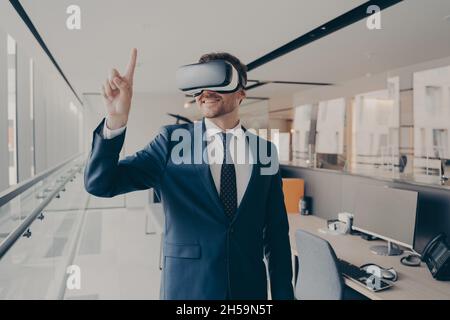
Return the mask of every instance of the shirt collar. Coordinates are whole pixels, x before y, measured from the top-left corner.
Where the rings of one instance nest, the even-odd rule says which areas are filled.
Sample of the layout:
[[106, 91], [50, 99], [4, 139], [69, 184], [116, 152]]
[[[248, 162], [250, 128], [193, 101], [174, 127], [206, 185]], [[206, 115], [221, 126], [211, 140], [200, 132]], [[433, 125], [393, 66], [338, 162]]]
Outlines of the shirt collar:
[[[204, 118], [205, 127], [206, 131], [206, 137], [209, 138], [219, 133], [223, 132], [225, 131], [223, 130], [215, 124], [209, 119], [208, 118]], [[237, 125], [233, 128], [232, 129], [228, 129], [224, 132], [232, 134], [235, 136], [240, 137], [244, 134], [243, 130], [240, 120]]]

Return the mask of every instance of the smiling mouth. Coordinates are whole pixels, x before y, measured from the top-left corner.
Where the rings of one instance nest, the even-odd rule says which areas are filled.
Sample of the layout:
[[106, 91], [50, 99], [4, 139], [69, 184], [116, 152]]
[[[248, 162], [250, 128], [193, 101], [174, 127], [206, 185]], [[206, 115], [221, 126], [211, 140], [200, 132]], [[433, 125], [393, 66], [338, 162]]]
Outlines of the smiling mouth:
[[203, 104], [207, 103], [206, 104], [219, 102], [221, 100], [217, 98], [203, 98], [205, 99], [201, 99], [201, 103]]

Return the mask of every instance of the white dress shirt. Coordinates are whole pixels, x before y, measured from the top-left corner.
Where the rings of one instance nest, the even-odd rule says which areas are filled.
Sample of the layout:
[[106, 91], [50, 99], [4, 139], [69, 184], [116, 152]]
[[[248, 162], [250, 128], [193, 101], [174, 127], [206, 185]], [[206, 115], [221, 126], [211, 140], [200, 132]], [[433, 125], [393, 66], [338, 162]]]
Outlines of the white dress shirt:
[[[239, 206], [249, 183], [252, 171], [253, 158], [251, 152], [249, 152], [248, 142], [246, 138], [240, 122], [232, 129], [226, 130], [226, 133], [232, 133], [234, 141], [230, 142], [231, 157], [235, 166], [237, 194], [237, 205]], [[205, 117], [206, 140], [209, 141], [207, 145], [208, 157], [215, 151], [218, 151], [217, 156], [215, 159], [209, 158], [209, 165], [211, 174], [218, 193], [220, 194], [220, 189], [221, 169], [223, 158], [223, 145], [221, 135], [223, 130], [215, 125], [212, 121]], [[244, 155], [248, 155], [247, 159], [245, 159]], [[219, 161], [214, 161], [216, 158]], [[241, 159], [246, 161], [240, 161]]]
[[[234, 128], [226, 130], [226, 133], [231, 133], [234, 141], [230, 141], [231, 157], [235, 166], [237, 190], [237, 205], [239, 206], [245, 193], [251, 177], [253, 166], [253, 156], [249, 149], [248, 142], [240, 122]], [[223, 130], [217, 126], [210, 120], [204, 117], [206, 133], [208, 158], [210, 171], [218, 194], [220, 194], [221, 167], [223, 159], [223, 145], [221, 135]], [[118, 129], [112, 130], [108, 128], [105, 120], [105, 124], [103, 128], [103, 137], [106, 139], [111, 139], [123, 133], [125, 126]]]
[[112, 130], [107, 127], [107, 121], [105, 118], [105, 121], [103, 129], [103, 138], [106, 139], [112, 139], [117, 136], [121, 134], [125, 131], [126, 126], [124, 126], [120, 128]]

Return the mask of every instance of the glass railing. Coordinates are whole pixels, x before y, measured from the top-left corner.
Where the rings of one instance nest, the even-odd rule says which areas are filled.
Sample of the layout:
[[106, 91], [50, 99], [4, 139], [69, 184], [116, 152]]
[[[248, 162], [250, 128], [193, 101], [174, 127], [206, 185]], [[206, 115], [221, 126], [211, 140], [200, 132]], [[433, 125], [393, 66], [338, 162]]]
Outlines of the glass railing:
[[[83, 177], [84, 157], [80, 155], [40, 177], [36, 177], [29, 186], [0, 206], [0, 299], [63, 299], [68, 274], [67, 269], [73, 261], [80, 232], [82, 227], [88, 195], [84, 190]], [[0, 200], [8, 197], [4, 192]]]

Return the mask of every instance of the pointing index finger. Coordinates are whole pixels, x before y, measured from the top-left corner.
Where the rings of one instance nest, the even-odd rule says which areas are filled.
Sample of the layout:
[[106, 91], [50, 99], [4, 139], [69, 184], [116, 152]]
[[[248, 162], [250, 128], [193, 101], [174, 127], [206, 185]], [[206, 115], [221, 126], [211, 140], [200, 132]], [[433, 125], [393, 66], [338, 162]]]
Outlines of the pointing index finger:
[[131, 57], [126, 71], [125, 77], [129, 80], [133, 80], [137, 57], [137, 49], [135, 48], [133, 48], [131, 53]]

